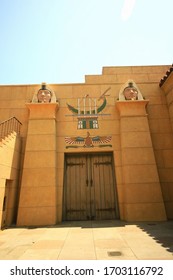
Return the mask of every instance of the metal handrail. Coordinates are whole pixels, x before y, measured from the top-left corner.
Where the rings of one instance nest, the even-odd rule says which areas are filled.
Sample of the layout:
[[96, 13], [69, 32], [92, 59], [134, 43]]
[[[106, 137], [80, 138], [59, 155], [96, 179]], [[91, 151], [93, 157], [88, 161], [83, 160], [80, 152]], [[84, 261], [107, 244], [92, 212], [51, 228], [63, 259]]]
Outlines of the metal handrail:
[[10, 134], [10, 133], [15, 132], [18, 134], [20, 134], [20, 129], [22, 124], [16, 117], [12, 117], [0, 123], [0, 140], [1, 140]]

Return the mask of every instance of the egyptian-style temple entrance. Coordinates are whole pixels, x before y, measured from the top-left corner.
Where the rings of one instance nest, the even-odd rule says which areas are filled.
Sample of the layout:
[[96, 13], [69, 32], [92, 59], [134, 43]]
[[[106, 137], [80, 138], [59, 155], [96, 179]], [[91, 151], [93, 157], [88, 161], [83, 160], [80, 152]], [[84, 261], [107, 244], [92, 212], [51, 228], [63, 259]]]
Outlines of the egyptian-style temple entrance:
[[[128, 222], [148, 222], [165, 221], [173, 218], [173, 106], [173, 65], [168, 72], [168, 66], [157, 66], [104, 67], [101, 75], [86, 75], [84, 83], [41, 85], [30, 85], [0, 86], [0, 228], [16, 223], [16, 226], [44, 226], [55, 225], [64, 221], [118, 219]], [[166, 71], [166, 76], [161, 80]]]
[[119, 217], [118, 206], [118, 200], [117, 196], [114, 169], [113, 157], [112, 153], [87, 153], [85, 154], [66, 154], [65, 158], [64, 179], [64, 199], [63, 220], [97, 220], [116, 219]]

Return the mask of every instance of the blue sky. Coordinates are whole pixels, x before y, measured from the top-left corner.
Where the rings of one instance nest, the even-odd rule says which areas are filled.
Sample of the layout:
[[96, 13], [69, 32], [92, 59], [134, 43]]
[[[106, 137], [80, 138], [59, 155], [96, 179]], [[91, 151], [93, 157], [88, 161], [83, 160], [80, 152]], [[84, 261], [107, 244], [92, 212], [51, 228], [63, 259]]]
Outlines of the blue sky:
[[0, 84], [39, 84], [44, 81], [48, 83], [76, 83], [84, 82], [84, 74], [101, 74], [103, 66], [153, 65], [160, 65], [165, 64], [170, 66], [173, 62], [173, 49], [172, 22], [173, 0], [0, 0], [0, 61], [1, 67]]

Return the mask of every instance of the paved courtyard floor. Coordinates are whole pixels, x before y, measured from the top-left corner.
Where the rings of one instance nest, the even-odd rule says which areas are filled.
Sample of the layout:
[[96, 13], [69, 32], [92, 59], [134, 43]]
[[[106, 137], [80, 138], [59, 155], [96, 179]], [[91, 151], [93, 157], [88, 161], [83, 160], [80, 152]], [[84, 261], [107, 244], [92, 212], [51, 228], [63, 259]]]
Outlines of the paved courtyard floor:
[[93, 221], [71, 222], [64, 222], [55, 226], [22, 228], [12, 227], [0, 231], [0, 259], [3, 260], [85, 260], [156, 260], [173, 260], [173, 221], [166, 222], [146, 223], [128, 223], [120, 221], [114, 221]]

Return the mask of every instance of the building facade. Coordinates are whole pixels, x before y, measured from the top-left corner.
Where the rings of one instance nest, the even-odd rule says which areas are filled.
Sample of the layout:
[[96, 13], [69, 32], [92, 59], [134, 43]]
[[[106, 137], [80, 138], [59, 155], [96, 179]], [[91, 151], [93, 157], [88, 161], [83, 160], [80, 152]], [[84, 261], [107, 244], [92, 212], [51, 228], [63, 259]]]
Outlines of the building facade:
[[77, 220], [91, 220], [118, 219], [128, 221], [163, 221], [173, 218], [173, 82], [172, 65], [154, 66], [104, 67], [101, 75], [85, 75], [85, 83], [75, 84], [56, 84], [0, 86], [0, 211], [0, 221], [1, 227], [13, 225], [24, 226], [54, 225], [62, 221]]

